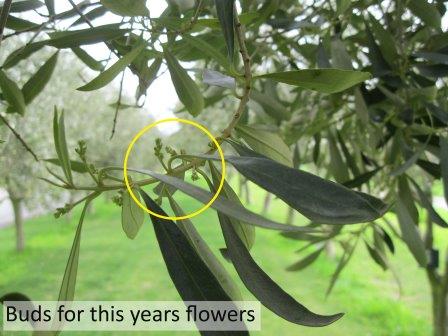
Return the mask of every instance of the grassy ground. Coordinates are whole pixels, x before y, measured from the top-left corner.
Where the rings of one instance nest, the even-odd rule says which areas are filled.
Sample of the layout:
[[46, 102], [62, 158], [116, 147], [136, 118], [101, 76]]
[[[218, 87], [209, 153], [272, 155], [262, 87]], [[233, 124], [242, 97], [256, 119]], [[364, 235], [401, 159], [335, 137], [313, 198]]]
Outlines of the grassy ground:
[[[284, 268], [299, 259], [294, 252], [299, 246], [297, 242], [283, 238], [276, 232], [258, 230], [253, 255], [259, 264], [284, 288], [296, 298], [312, 310], [319, 313], [346, 312], [345, 316], [333, 325], [322, 329], [307, 328], [293, 325], [264, 310], [262, 316], [262, 331], [253, 333], [257, 335], [271, 335], [281, 332], [282, 336], [297, 335], [305, 336], [328, 335], [336, 336], [357, 335], [385, 336], [426, 335], [431, 334], [430, 300], [424, 272], [417, 267], [404, 246], [398, 245], [396, 256], [391, 259], [397, 269], [403, 284], [403, 295], [399, 299], [396, 285], [390, 273], [385, 273], [369, 259], [365, 250], [361, 248], [341, 277], [333, 293], [327, 300], [324, 296], [328, 283], [337, 263], [324, 255], [311, 267], [298, 273], [287, 273]], [[179, 297], [172, 284], [162, 260], [149, 220], [134, 241], [128, 240], [122, 231], [120, 220], [120, 209], [105, 201], [97, 200], [93, 213], [88, 215], [83, 232], [76, 300], [178, 300]], [[25, 293], [35, 300], [56, 300], [60, 283], [76, 226], [76, 220], [79, 212], [75, 211], [71, 222], [64, 219], [55, 220], [51, 215], [41, 217], [26, 222], [27, 249], [23, 254], [17, 254], [14, 250], [14, 229], [8, 228], [0, 231], [0, 293], [19, 291]], [[215, 251], [224, 246], [214, 211], [208, 211], [194, 220]], [[269, 215], [282, 221], [286, 216], [286, 210], [281, 203], [274, 200]], [[258, 211], [265, 194], [254, 188], [252, 207]], [[178, 197], [179, 202], [187, 209], [197, 206], [192, 201]], [[245, 298], [253, 299], [249, 292], [244, 291]], [[232, 266], [227, 263], [228, 270], [235, 275]], [[93, 335], [100, 333], [90, 332], [82, 334]]]

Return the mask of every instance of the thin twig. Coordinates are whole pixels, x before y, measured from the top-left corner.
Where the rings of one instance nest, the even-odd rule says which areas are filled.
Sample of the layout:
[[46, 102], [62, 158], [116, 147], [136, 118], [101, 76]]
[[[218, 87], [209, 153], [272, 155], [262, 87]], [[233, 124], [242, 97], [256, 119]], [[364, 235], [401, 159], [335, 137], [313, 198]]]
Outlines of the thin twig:
[[5, 28], [8, 18], [12, 2], [12, 0], [5, 0], [3, 4], [3, 5], [0, 17], [0, 44], [1, 44], [3, 37], [4, 28]]
[[112, 130], [110, 138], [111, 141], [113, 139], [116, 129], [117, 121], [120, 108], [122, 99], [123, 86], [125, 74], [125, 70], [124, 72], [123, 70], [121, 80], [120, 82], [119, 95], [116, 108], [114, 117]]
[[38, 157], [30, 147], [24, 140], [20, 135], [8, 122], [4, 116], [0, 114], [0, 119], [11, 131], [23, 146], [28, 152], [32, 155], [36, 162], [39, 162], [39, 158]]
[[238, 123], [249, 101], [250, 97], [252, 81], [251, 64], [251, 60], [250, 55], [247, 49], [245, 41], [245, 28], [241, 23], [239, 19], [237, 10], [235, 5], [234, 12], [235, 10], [235, 24], [236, 34], [240, 49], [240, 52], [243, 60], [244, 68], [244, 92], [242, 96], [238, 107], [230, 123], [226, 129], [222, 133], [222, 138], [226, 138], [230, 137], [233, 129]]
[[194, 14], [189, 23], [186, 27], [180, 30], [175, 32], [177, 34], [183, 34], [191, 30], [197, 22], [201, 11], [202, 10], [203, 0], [199, 0], [199, 1]]
[[[232, 130], [237, 124], [245, 110], [250, 96], [252, 79], [250, 54], [247, 49], [245, 41], [245, 33], [244, 28], [237, 15], [237, 11], [235, 7], [235, 23], [237, 35], [237, 40], [240, 48], [240, 52], [243, 59], [244, 67], [244, 84], [245, 84], [243, 96], [242, 96], [238, 107], [230, 123], [222, 133], [221, 138], [217, 139], [220, 143], [224, 139], [230, 137]], [[185, 172], [190, 169], [201, 164], [205, 159], [195, 159], [188, 163], [184, 163], [176, 167], [170, 171], [170, 175], [176, 175]], [[123, 184], [116, 184], [114, 185], [105, 185], [100, 187], [82, 186], [77, 186], [75, 190], [99, 190], [104, 191], [120, 189], [124, 187]], [[158, 180], [154, 178], [149, 178], [134, 183], [139, 186], [143, 186], [158, 182]], [[217, 149], [213, 147], [205, 154], [213, 154]]]

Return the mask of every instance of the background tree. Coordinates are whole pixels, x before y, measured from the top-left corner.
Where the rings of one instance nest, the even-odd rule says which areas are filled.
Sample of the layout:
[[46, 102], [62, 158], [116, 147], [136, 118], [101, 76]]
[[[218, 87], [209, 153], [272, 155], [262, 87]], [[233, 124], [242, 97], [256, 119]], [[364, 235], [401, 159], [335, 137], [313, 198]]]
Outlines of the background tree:
[[[78, 139], [83, 139], [89, 147], [97, 149], [90, 155], [92, 161], [105, 165], [120, 165], [122, 160], [121, 154], [124, 150], [133, 132], [146, 119], [141, 112], [132, 107], [128, 108], [129, 116], [113, 141], [108, 141], [111, 130], [110, 125], [104, 123], [115, 111], [115, 106], [108, 106], [105, 102], [113, 102], [119, 94], [117, 89], [99, 94], [84, 94], [73, 91], [80, 79], [80, 74], [85, 70], [81, 63], [72, 55], [64, 53], [57, 60], [58, 66], [53, 77], [45, 87], [43, 94], [39, 95], [29, 106], [29, 113], [22, 117], [16, 116], [8, 120], [9, 125], [20, 132], [20, 137], [29, 147], [41, 162], [36, 162], [35, 158], [29, 154], [21, 142], [6, 128], [2, 129], [2, 139], [6, 140], [1, 149], [2, 160], [0, 164], [1, 186], [6, 190], [13, 209], [14, 219], [17, 235], [17, 250], [22, 251], [25, 246], [25, 241], [23, 223], [24, 209], [41, 212], [55, 209], [55, 204], [70, 204], [85, 193], [55, 188], [42, 179], [53, 178], [49, 171], [54, 170], [55, 155], [53, 146], [52, 129], [52, 115], [48, 111], [49, 106], [63, 105], [72, 123], [67, 135], [69, 146], [74, 148]], [[33, 72], [37, 71], [49, 56], [44, 53], [44, 62], [22, 62], [17, 71], [18, 75], [17, 82], [22, 82], [21, 78], [29, 78]], [[84, 116], [92, 111], [96, 111], [89, 119], [89, 123], [85, 122]], [[77, 176], [82, 181], [83, 175]]]
[[[385, 268], [389, 267], [386, 248], [393, 252], [393, 237], [402, 239], [420, 266], [426, 268], [433, 293], [434, 335], [446, 335], [446, 306], [448, 274], [439, 264], [439, 247], [434, 244], [435, 225], [446, 228], [447, 224], [432, 206], [430, 192], [433, 181], [442, 179], [446, 187], [448, 158], [445, 76], [448, 40], [441, 23], [445, 10], [443, 1], [410, 0], [358, 1], [262, 1], [198, 0], [191, 9], [182, 2], [170, 1], [160, 18], [151, 16], [144, 1], [108, 1], [76, 3], [70, 0], [73, 9], [64, 13], [54, 13], [53, 2], [28, 1], [13, 3], [10, 11], [6, 2], [1, 13], [34, 10], [42, 17], [41, 22], [31, 22], [9, 15], [5, 25], [15, 32], [4, 37], [12, 40], [23, 33], [36, 32], [25, 45], [7, 56], [0, 73], [0, 85], [9, 113], [26, 114], [27, 85], [21, 89], [7, 77], [18, 63], [43, 48], [70, 49], [93, 70], [101, 70], [98, 62], [79, 47], [88, 44], [104, 43], [114, 57], [115, 63], [77, 90], [92, 91], [105, 87], [128, 66], [138, 79], [137, 99], [141, 97], [160, 73], [168, 70], [184, 111], [196, 119], [207, 107], [222, 106], [223, 113], [215, 124], [224, 122], [217, 140], [230, 144], [238, 154], [225, 158], [241, 175], [275, 195], [311, 221], [307, 227], [287, 225], [268, 220], [243, 208], [229, 184], [214, 204], [226, 243], [225, 253], [232, 262], [244, 284], [263, 305], [290, 322], [311, 326], [324, 326], [340, 318], [340, 314], [325, 316], [312, 313], [275, 284], [258, 266], [248, 252], [253, 242], [253, 226], [286, 231], [286, 237], [309, 241], [314, 250], [290, 269], [299, 270], [319, 257], [323, 244], [331, 240], [339, 243], [345, 252], [330, 283], [329, 291], [361, 241], [366, 246], [373, 260]], [[186, 300], [201, 298], [227, 300], [236, 298], [235, 286], [189, 222], [174, 223], [151, 216], [153, 224], [169, 272], [182, 298]], [[152, 211], [165, 215], [166, 202], [175, 214], [183, 213], [172, 194], [176, 188], [206, 204], [212, 194], [180, 179], [187, 170], [203, 176], [212, 192], [216, 191], [221, 172], [213, 165], [215, 148], [212, 144], [201, 156], [190, 150], [185, 154], [169, 148], [166, 155], [159, 141], [154, 154], [164, 167], [167, 174], [139, 171], [151, 177], [133, 176], [132, 186]], [[144, 216], [132, 202], [119, 175], [120, 167], [98, 167], [85, 163], [91, 178], [90, 185], [74, 182], [65, 136], [63, 115], [54, 113], [54, 133], [58, 158], [64, 175], [61, 188], [91, 192], [86, 199], [86, 205], [103, 192], [117, 190], [123, 191], [123, 225], [130, 238], [136, 235]], [[59, 297], [61, 301], [73, 300], [76, 262], [64, 277], [63, 285], [73, 284], [71, 291]], [[107, 13], [115, 14], [117, 23], [98, 27], [94, 20]], [[177, 268], [187, 256], [201, 272]], [[70, 258], [78, 254], [83, 213]], [[146, 186], [161, 182], [163, 187], [152, 194]], [[388, 211], [398, 217], [398, 225], [383, 214]], [[85, 149], [81, 146], [76, 150], [81, 159], [85, 158]], [[179, 260], [168, 252], [174, 248], [179, 250]], [[206, 89], [205, 85], [218, 86], [220, 90]], [[319, 177], [311, 172], [333, 179], [336, 183]], [[76, 25], [60, 30], [73, 20]], [[427, 213], [427, 220], [421, 220], [423, 211]], [[364, 193], [380, 196], [382, 200]]]

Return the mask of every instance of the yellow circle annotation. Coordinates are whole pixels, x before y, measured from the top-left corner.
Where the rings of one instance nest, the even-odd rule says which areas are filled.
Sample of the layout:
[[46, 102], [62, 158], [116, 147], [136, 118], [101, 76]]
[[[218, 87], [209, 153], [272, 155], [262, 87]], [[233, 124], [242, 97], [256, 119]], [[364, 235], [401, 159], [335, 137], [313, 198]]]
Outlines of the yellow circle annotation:
[[[159, 120], [145, 127], [136, 134], [129, 145], [125, 153], [123, 173], [126, 187], [130, 195], [139, 207], [148, 213], [156, 217], [168, 220], [172, 220], [174, 221], [188, 219], [196, 216], [208, 209], [218, 197], [223, 187], [225, 179], [226, 169], [224, 155], [221, 147], [216, 138], [212, 135], [210, 131], [200, 124], [189, 120], [177, 118], [168, 118]], [[219, 154], [222, 167], [221, 179], [218, 188], [210, 201], [201, 208], [194, 212], [183, 216], [165, 216], [154, 212], [149, 209], [143, 204], [140, 201], [136, 196], [133, 191], [130, 184], [127, 172], [129, 156], [135, 144], [143, 134], [160, 124], [169, 122], [177, 122], [190, 125], [200, 130], [208, 136], [215, 146]]]

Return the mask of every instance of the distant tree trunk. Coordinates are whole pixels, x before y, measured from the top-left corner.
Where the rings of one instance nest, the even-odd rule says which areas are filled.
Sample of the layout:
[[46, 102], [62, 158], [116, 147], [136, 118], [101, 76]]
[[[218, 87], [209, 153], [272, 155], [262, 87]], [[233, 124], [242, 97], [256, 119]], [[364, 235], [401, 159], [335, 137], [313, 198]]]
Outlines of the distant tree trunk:
[[289, 207], [288, 210], [286, 221], [287, 224], [292, 225], [294, 220], [295, 210], [291, 207]]
[[447, 319], [447, 288], [446, 283], [441, 282], [437, 279], [432, 276], [433, 274], [429, 274], [429, 281], [431, 289], [432, 304], [433, 320], [433, 336], [448, 336]]
[[272, 197], [272, 194], [268, 192], [267, 192], [265, 197], [263, 205], [262, 214], [264, 216], [268, 213]]
[[12, 198], [10, 199], [12, 204], [14, 216], [14, 220], [16, 231], [16, 250], [19, 252], [23, 251], [25, 246], [24, 228], [23, 226], [22, 205], [23, 202], [21, 198]]
[[[428, 281], [431, 291], [433, 322], [433, 336], [448, 336], [447, 314], [448, 278], [448, 259], [445, 260], [444, 267], [441, 267], [438, 255], [431, 253], [429, 263], [426, 268], [426, 270]], [[425, 239], [425, 244], [428, 252], [429, 251], [435, 252], [434, 247], [433, 231], [434, 229], [431, 218], [428, 213], [426, 222], [427, 228]], [[440, 268], [443, 272], [438, 272]]]

